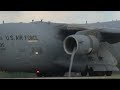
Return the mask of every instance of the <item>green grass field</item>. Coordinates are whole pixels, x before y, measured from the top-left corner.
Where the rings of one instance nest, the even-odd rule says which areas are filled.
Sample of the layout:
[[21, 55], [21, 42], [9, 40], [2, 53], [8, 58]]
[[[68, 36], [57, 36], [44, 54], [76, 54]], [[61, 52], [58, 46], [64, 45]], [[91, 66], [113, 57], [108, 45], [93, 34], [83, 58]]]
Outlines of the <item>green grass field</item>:
[[37, 76], [33, 73], [30, 73], [18, 72], [0, 72], [0, 78], [35, 78]]

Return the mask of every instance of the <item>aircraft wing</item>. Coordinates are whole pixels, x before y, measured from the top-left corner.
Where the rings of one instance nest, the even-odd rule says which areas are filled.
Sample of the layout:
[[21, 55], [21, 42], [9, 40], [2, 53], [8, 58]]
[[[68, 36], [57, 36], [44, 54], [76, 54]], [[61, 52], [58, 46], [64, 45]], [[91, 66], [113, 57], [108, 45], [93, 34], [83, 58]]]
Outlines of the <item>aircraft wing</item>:
[[104, 41], [106, 41], [110, 43], [111, 44], [115, 43], [120, 42], [120, 29], [118, 28], [101, 28], [101, 30], [99, 30], [100, 33], [102, 37], [102, 41], [106, 42]]
[[60, 29], [64, 31], [69, 31], [67, 32], [72, 31], [79, 31], [92, 30], [100, 30], [100, 32], [105, 33], [115, 33], [113, 34], [117, 33], [115, 34], [120, 33], [120, 28], [111, 28], [99, 27], [91, 25], [87, 24], [89, 25], [82, 24], [84, 25], [80, 24], [63, 24], [65, 25], [60, 25], [59, 28]]
[[63, 25], [58, 28], [60, 29], [62, 34], [64, 38], [70, 35], [77, 33], [77, 32], [82, 33], [86, 33], [87, 32], [88, 33], [99, 32], [102, 38], [102, 41], [105, 42], [106, 41], [110, 43], [110, 44], [120, 42], [120, 28], [110, 28], [98, 27], [87, 25], [82, 24], [84, 25], [78, 25], [80, 24], [76, 25], [66, 24], [67, 25]]
[[96, 28], [88, 25], [86, 25], [82, 24], [84, 25], [80, 24], [82, 25], [78, 24], [65, 24], [57, 26], [59, 27], [59, 29], [67, 31], [77, 31], [90, 30], [94, 29]]
[[105, 33], [118, 34], [120, 34], [120, 28], [101, 28], [101, 31], [99, 32]]

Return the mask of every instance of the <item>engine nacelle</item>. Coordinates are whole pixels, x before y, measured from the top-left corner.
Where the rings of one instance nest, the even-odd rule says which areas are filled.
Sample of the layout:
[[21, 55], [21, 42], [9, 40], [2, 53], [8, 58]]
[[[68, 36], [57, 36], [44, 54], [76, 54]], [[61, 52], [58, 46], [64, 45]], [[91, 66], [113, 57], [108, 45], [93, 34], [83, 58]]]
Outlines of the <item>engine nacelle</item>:
[[73, 53], [73, 49], [75, 48], [75, 52], [78, 54], [83, 55], [84, 54], [88, 54], [92, 52], [96, 52], [98, 50], [99, 46], [99, 41], [95, 36], [89, 35], [88, 36], [84, 35], [71, 35], [66, 38], [65, 39], [63, 43], [64, 45], [64, 49], [67, 54], [72, 54]]

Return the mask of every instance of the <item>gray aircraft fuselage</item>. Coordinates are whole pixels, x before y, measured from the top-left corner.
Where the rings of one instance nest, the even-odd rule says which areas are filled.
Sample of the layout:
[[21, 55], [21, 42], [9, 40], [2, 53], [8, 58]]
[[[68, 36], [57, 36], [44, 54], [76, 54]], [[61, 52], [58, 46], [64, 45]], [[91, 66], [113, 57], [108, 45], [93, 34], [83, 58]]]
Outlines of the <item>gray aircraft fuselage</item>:
[[[59, 34], [61, 34], [59, 29], [57, 28], [60, 24], [55, 23], [43, 22], [33, 22], [29, 23], [10, 23], [0, 24], [0, 70], [7, 71], [30, 72], [34, 72], [37, 70], [44, 73], [55, 72], [67, 72], [69, 68], [70, 59], [70, 55], [67, 55], [64, 50], [63, 45], [63, 40], [64, 38]], [[73, 70], [75, 71], [79, 71], [82, 69], [81, 66], [85, 66], [88, 58], [87, 57], [83, 55], [83, 57], [82, 55], [79, 61], [77, 57], [76, 57], [73, 64]]]
[[[59, 39], [58, 30], [56, 27], [56, 24], [43, 23], [41, 22], [39, 23], [15, 23], [1, 24], [0, 27], [0, 68], [1, 70], [12, 71], [20, 71], [35, 72], [36, 69], [38, 69], [42, 72], [57, 71], [58, 71], [62, 68], [58, 68], [59, 66], [53, 61], [55, 61], [60, 57], [65, 57], [63, 56], [65, 53], [63, 47], [63, 42]], [[54, 64], [56, 65], [53, 65]]]

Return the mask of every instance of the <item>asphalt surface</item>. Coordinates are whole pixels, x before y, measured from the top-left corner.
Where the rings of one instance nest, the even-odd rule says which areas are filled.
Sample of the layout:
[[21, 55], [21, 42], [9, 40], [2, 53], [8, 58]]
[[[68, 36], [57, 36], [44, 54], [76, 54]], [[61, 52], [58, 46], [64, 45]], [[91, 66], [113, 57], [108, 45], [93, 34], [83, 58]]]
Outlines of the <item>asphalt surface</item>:
[[14, 75], [10, 74], [12, 75], [8, 75], [8, 77], [0, 77], [0, 79], [120, 79], [120, 73], [113, 73], [112, 76], [91, 76], [93, 77], [88, 76], [84, 77], [80, 76], [74, 77], [76, 76], [70, 77], [66, 77], [68, 76], [62, 77], [37, 77], [34, 75], [30, 76], [30, 74], [29, 74], [25, 76], [25, 75], [22, 76], [19, 74], [16, 75], [18, 76]]
[[95, 76], [89, 77], [91, 76], [81, 77], [82, 76], [76, 77], [48, 77], [34, 78], [27, 78], [30, 79], [120, 79], [120, 73], [115, 73], [111, 76]]

